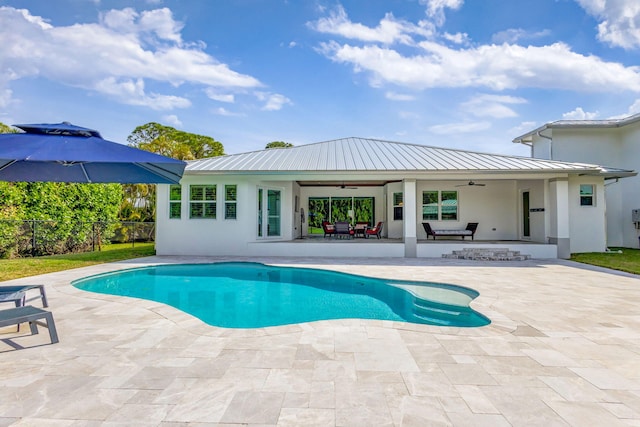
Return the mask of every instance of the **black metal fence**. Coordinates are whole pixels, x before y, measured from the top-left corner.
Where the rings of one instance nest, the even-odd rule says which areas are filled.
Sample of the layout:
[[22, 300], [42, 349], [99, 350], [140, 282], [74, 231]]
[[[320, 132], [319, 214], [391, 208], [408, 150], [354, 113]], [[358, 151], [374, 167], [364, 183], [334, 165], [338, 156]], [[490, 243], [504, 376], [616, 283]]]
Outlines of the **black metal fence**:
[[155, 238], [155, 222], [83, 222], [61, 221], [23, 220], [0, 220], [0, 258], [36, 256], [100, 250], [103, 245], [113, 243], [131, 243], [133, 247], [136, 242], [153, 242]]

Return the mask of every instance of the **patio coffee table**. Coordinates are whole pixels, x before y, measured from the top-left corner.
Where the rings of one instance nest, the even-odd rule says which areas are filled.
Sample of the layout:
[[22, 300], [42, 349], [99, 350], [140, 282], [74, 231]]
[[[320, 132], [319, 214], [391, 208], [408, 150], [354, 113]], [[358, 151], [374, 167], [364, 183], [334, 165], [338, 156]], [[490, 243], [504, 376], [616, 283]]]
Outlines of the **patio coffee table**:
[[354, 236], [357, 237], [366, 237], [366, 231], [368, 227], [368, 225], [366, 224], [356, 224], [354, 228]]

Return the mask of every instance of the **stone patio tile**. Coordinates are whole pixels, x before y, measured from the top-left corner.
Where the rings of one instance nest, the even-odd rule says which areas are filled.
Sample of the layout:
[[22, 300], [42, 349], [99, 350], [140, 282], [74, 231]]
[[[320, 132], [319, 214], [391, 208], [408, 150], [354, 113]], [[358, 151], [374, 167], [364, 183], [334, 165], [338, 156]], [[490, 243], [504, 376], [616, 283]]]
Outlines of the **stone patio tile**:
[[627, 378], [625, 378], [609, 369], [603, 368], [571, 368], [571, 370], [597, 387], [601, 389], [640, 390], [640, 383]]
[[277, 423], [284, 398], [284, 393], [272, 392], [260, 392], [240, 391], [234, 395], [220, 421], [223, 423], [238, 423], [255, 424], [259, 423], [266, 424], [273, 424]]
[[482, 386], [481, 389], [493, 406], [506, 418], [508, 422], [515, 426], [566, 426], [570, 425], [563, 419], [533, 392], [528, 389], [524, 389], [517, 387], [502, 387]]
[[440, 364], [439, 366], [452, 384], [487, 385], [497, 385], [497, 381], [481, 366], [477, 364]]
[[165, 418], [165, 421], [194, 423], [197, 422], [219, 422], [222, 416], [235, 395], [236, 391], [233, 384], [222, 384], [214, 379], [208, 379], [203, 381], [198, 381], [192, 384], [190, 388], [186, 389], [179, 400], [174, 401], [174, 406]]
[[110, 415], [106, 420], [106, 422], [117, 422], [130, 423], [130, 425], [142, 425], [147, 424], [156, 425], [163, 421], [167, 414], [171, 410], [172, 405], [135, 404], [134, 404], [126, 403]]
[[454, 426], [459, 427], [512, 427], [512, 424], [507, 421], [503, 415], [493, 414], [479, 414], [471, 413], [473, 414], [457, 413], [449, 413], [448, 416]]
[[332, 381], [338, 379], [342, 381], [347, 380], [356, 381], [356, 375], [355, 364], [351, 361], [323, 360], [318, 360], [314, 362], [313, 379], [315, 381]]
[[438, 398], [428, 397], [413, 397], [407, 396], [402, 399], [400, 407], [400, 425], [405, 426], [447, 426], [452, 425]]
[[494, 406], [484, 393], [480, 387], [471, 385], [456, 385], [456, 389], [471, 411], [476, 414], [499, 414], [500, 412]]
[[262, 390], [266, 391], [289, 392], [310, 392], [313, 375], [313, 371], [310, 370], [271, 369]]
[[579, 402], [609, 402], [610, 398], [607, 393], [598, 388], [586, 380], [580, 377], [539, 377], [539, 379], [553, 389], [564, 399], [568, 401]]
[[579, 367], [579, 363], [568, 357], [556, 350], [546, 349], [523, 349], [523, 353], [535, 360], [543, 366]]
[[335, 411], [331, 409], [307, 408], [282, 408], [277, 424], [280, 427], [296, 427], [300, 426], [311, 427], [332, 427], [336, 425], [335, 415]]
[[590, 425], [597, 426], [618, 427], [627, 426], [627, 424], [598, 404], [579, 402], [566, 402], [552, 401], [546, 403], [572, 426], [583, 426]]
[[443, 372], [439, 372], [420, 373], [404, 373], [403, 375], [409, 393], [414, 396], [424, 396], [441, 397], [445, 396], [450, 397], [458, 397], [459, 393]]

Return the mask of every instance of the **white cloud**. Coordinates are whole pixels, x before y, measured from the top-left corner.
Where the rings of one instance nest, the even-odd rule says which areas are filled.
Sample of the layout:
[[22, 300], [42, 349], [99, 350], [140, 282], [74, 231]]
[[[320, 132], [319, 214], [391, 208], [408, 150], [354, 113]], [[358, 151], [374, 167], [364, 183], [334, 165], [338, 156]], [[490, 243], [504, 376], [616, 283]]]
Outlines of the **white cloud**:
[[222, 107], [220, 107], [213, 110], [214, 114], [223, 116], [232, 117], [239, 117], [243, 116], [243, 114], [234, 112], [232, 112]]
[[104, 94], [108, 95], [112, 98], [124, 104], [148, 107], [155, 110], [170, 110], [176, 108], [188, 108], [192, 103], [186, 98], [170, 95], [163, 95], [154, 93], [148, 94], [145, 91], [144, 81], [141, 79], [134, 80], [130, 79], [122, 79], [118, 80], [113, 77], [108, 77], [95, 83], [95, 90]]
[[597, 118], [599, 114], [598, 112], [585, 112], [581, 107], [577, 107], [575, 110], [565, 113], [562, 116], [564, 120], [592, 120]]
[[619, 115], [612, 116], [607, 118], [611, 119], [622, 119], [640, 113], [640, 99], [637, 99], [633, 104], [629, 106], [627, 112]]
[[546, 36], [550, 34], [550, 30], [544, 30], [532, 33], [527, 31], [523, 29], [517, 28], [519, 29], [509, 29], [496, 33], [492, 36], [492, 40], [494, 43], [501, 44], [505, 43], [512, 44], [516, 43], [520, 40], [525, 39], [534, 39]]
[[636, 0], [576, 0], [587, 12], [599, 20], [598, 31], [598, 37], [601, 41], [626, 49], [631, 49], [640, 48], [640, 3]]
[[371, 28], [359, 23], [354, 23], [350, 21], [343, 7], [338, 5], [326, 18], [322, 18], [314, 22], [308, 22], [307, 25], [318, 32], [336, 35], [350, 39], [358, 40], [368, 42], [377, 42], [385, 44], [402, 43], [408, 44], [412, 42], [411, 34], [420, 34], [427, 37], [433, 33], [432, 28], [425, 23], [422, 25], [416, 25], [403, 20], [396, 20], [391, 13], [386, 14], [377, 27]]
[[445, 20], [444, 13], [447, 8], [454, 10], [458, 10], [463, 4], [465, 0], [420, 0], [420, 3], [427, 5], [427, 16], [435, 20], [436, 24], [440, 26], [444, 23]]
[[467, 49], [455, 49], [430, 41], [424, 41], [418, 44], [423, 49], [416, 55], [406, 56], [392, 49], [373, 45], [357, 46], [345, 44], [341, 45], [333, 41], [321, 44], [320, 51], [334, 62], [352, 64], [356, 72], [370, 71], [372, 81], [379, 85], [381, 81], [404, 87], [423, 89], [439, 87], [485, 87], [494, 90], [514, 89], [523, 87], [546, 88], [596, 92], [629, 91], [640, 92], [640, 67], [627, 67], [618, 63], [606, 62], [595, 56], [587, 56], [576, 53], [562, 42], [547, 46], [485, 45]]
[[528, 102], [523, 98], [510, 96], [506, 96], [485, 94], [481, 94], [475, 96], [461, 105], [462, 109], [476, 116], [481, 117], [503, 118], [514, 117], [519, 115], [513, 110], [505, 105], [522, 104]]
[[638, 99], [629, 107], [628, 112], [629, 115], [634, 115], [640, 113], [640, 99]]
[[[372, 87], [380, 88], [390, 85], [417, 90], [436, 88], [486, 88], [496, 91], [509, 89], [532, 88], [570, 90], [580, 92], [620, 92], [625, 91], [640, 92], [640, 67], [604, 60], [594, 55], [586, 55], [574, 52], [570, 46], [561, 42], [540, 46], [524, 46], [516, 44], [516, 40], [538, 38], [548, 35], [550, 31], [527, 32], [521, 29], [512, 29], [496, 35], [494, 40], [501, 40], [500, 44], [477, 45], [471, 42], [466, 34], [437, 33], [437, 18], [448, 9], [459, 9], [463, 4], [463, 0], [421, 0], [426, 6], [427, 19], [416, 25], [410, 22], [397, 20], [388, 13], [375, 28], [351, 22], [342, 6], [328, 16], [309, 25], [318, 31], [350, 38], [346, 43], [330, 40], [319, 44], [317, 51], [335, 62], [351, 65], [355, 73], [364, 73]], [[402, 49], [396, 49], [391, 45], [396, 42], [403, 43]], [[601, 3], [624, 0], [597, 0]], [[578, 0], [586, 3], [596, 0]]]
[[[71, 26], [53, 26], [40, 17], [31, 15], [29, 11], [0, 6], [0, 36], [4, 47], [0, 51], [0, 61], [4, 70], [10, 70], [13, 74], [11, 80], [37, 76], [70, 86], [87, 89], [111, 96], [126, 104], [144, 106], [156, 109], [182, 108], [191, 104], [187, 99], [158, 93], [148, 94], [144, 92], [144, 81], [153, 80], [157, 89], [167, 84], [176, 87], [186, 82], [230, 91], [261, 87], [261, 83], [253, 77], [236, 72], [203, 51], [201, 44], [193, 43], [186, 47], [181, 37], [182, 24], [173, 19], [171, 11], [166, 8], [139, 13], [130, 8], [109, 11], [102, 14], [98, 23], [78, 23]], [[5, 90], [2, 86], [9, 87], [9, 81], [4, 77], [0, 77], [0, 91]]]
[[491, 128], [491, 123], [483, 121], [481, 122], [470, 122], [454, 123], [431, 126], [428, 129], [430, 132], [441, 135], [448, 135], [457, 134], [472, 133], [482, 131]]
[[228, 103], [234, 103], [235, 101], [235, 95], [231, 93], [221, 93], [216, 90], [217, 89], [211, 88], [206, 88], [205, 91], [206, 95], [211, 99], [216, 101]]
[[469, 42], [469, 38], [467, 33], [455, 33], [457, 34], [444, 33], [443, 35], [444, 39], [445, 39], [452, 42], [456, 44], [468, 44]]
[[415, 100], [415, 96], [407, 94], [403, 94], [391, 91], [389, 91], [385, 93], [385, 97], [390, 100], [397, 101], [410, 101]]
[[162, 117], [163, 121], [174, 127], [182, 127], [183, 123], [181, 122], [177, 116], [172, 114], [173, 115], [166, 115]]
[[276, 94], [261, 92], [256, 92], [255, 94], [257, 98], [261, 101], [265, 101], [265, 103], [261, 110], [269, 111], [273, 111], [282, 110], [283, 106], [288, 104], [293, 105], [290, 99], [280, 94]]

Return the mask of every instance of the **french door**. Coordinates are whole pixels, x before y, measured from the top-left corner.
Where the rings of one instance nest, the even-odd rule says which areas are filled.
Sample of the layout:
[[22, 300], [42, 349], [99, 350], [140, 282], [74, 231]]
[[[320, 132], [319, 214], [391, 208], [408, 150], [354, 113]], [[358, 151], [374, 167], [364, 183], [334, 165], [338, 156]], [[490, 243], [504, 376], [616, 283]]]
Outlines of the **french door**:
[[281, 190], [258, 187], [257, 214], [257, 234], [259, 238], [281, 237]]

